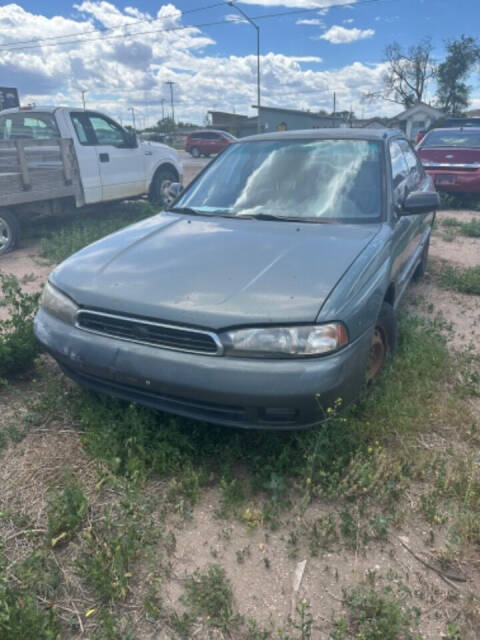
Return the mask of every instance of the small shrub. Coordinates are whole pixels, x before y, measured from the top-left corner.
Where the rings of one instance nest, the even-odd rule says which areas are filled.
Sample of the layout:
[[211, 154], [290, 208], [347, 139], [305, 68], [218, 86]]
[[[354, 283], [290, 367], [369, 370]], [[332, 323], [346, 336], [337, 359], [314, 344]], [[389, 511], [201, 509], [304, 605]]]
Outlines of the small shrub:
[[38, 305], [39, 294], [28, 294], [23, 292], [17, 279], [12, 275], [0, 273], [0, 306], [7, 308], [8, 316], [6, 320], [0, 320], [0, 380], [14, 374], [20, 374], [28, 369], [39, 352], [40, 347], [33, 333], [33, 317]]

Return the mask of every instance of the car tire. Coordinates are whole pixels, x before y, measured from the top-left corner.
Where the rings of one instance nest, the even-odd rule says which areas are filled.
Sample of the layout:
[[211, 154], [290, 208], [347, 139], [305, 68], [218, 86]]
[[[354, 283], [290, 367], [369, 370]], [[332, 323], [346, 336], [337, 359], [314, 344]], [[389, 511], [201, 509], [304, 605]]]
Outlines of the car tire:
[[200, 153], [200, 149], [199, 151], [198, 147], [193, 147], [191, 150], [191, 154], [193, 158], [199, 158], [201, 154]]
[[0, 209], [0, 255], [3, 255], [14, 249], [18, 242], [20, 237], [20, 226], [17, 217], [10, 211], [6, 209]]
[[397, 322], [395, 312], [392, 306], [385, 301], [382, 305], [375, 324], [372, 336], [367, 367], [367, 384], [372, 383], [381, 373], [388, 361], [392, 359], [397, 346]]
[[153, 203], [162, 205], [164, 207], [168, 207], [173, 202], [174, 198], [168, 194], [168, 190], [172, 183], [178, 182], [178, 176], [174, 170], [169, 168], [159, 168], [153, 177], [150, 192], [150, 199]]
[[412, 280], [416, 281], [420, 280], [425, 275], [427, 268], [428, 258], [429, 246], [430, 238], [428, 238], [427, 242], [426, 242], [422, 252], [422, 256], [420, 262], [417, 267], [413, 275]]

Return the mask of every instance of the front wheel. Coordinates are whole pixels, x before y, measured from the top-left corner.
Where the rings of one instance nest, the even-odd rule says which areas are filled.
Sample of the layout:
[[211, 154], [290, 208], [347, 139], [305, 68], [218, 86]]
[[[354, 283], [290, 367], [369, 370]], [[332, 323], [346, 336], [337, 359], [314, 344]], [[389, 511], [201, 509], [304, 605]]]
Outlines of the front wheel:
[[0, 255], [6, 254], [14, 248], [19, 241], [20, 233], [20, 229], [18, 221], [14, 214], [6, 209], [0, 209]]
[[389, 360], [393, 357], [397, 344], [397, 323], [395, 313], [393, 307], [384, 301], [381, 308], [375, 324], [370, 347], [366, 378], [368, 384], [372, 383], [380, 374]]
[[152, 181], [150, 192], [150, 199], [153, 203], [162, 205], [164, 207], [170, 206], [173, 202], [175, 198], [170, 192], [170, 188], [173, 183], [178, 181], [178, 177], [172, 169], [166, 168], [157, 170]]

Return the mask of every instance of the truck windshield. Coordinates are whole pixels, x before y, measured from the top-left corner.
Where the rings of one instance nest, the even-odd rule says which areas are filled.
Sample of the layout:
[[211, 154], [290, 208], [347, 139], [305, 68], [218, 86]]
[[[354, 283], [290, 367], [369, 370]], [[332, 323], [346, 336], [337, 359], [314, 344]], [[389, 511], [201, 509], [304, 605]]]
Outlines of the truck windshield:
[[378, 222], [382, 215], [382, 157], [380, 144], [374, 141], [341, 139], [316, 139], [312, 140], [265, 140], [242, 142], [231, 145], [200, 177], [183, 195], [176, 204], [175, 209], [190, 209], [204, 214], [255, 217], [268, 216], [318, 222]]

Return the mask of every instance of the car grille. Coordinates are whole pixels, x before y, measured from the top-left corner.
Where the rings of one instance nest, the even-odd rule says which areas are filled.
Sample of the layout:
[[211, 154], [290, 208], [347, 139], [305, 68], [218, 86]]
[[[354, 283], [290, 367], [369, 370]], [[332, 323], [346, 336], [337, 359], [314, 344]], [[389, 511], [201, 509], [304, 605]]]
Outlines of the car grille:
[[223, 351], [221, 343], [214, 333], [206, 331], [163, 324], [125, 316], [121, 316], [93, 311], [81, 310], [77, 313], [76, 324], [78, 328], [99, 334], [124, 340], [175, 350], [213, 355], [221, 355]]

